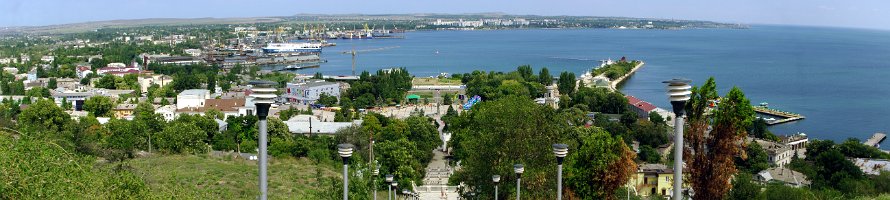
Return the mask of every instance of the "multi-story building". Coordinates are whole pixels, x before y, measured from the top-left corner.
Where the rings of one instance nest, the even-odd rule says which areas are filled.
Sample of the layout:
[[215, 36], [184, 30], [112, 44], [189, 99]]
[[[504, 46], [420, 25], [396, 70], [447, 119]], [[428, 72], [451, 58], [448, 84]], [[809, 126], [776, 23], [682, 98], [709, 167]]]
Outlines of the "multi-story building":
[[340, 88], [339, 83], [333, 82], [327, 82], [323, 80], [311, 79], [303, 82], [293, 83], [288, 83], [286, 87], [285, 96], [287, 101], [306, 105], [315, 103], [319, 98], [321, 94], [325, 94], [339, 98], [340, 94]]
[[210, 91], [203, 89], [189, 89], [191, 90], [186, 90], [177, 95], [176, 109], [182, 109], [192, 107], [190, 108], [195, 108], [204, 107], [205, 100], [210, 99]]
[[[647, 164], [640, 164], [636, 174], [631, 176], [628, 184], [633, 187], [638, 195], [646, 197], [651, 195], [672, 196], [673, 194], [673, 174], [674, 170], [662, 164]], [[687, 181], [684, 181], [684, 189], [688, 187]]]
[[796, 134], [785, 136], [779, 136], [779, 137], [784, 144], [790, 147], [796, 153], [798, 157], [803, 158], [805, 157], [806, 147], [808, 143], [808, 138], [806, 134], [802, 133], [798, 133]]
[[768, 155], [770, 164], [775, 166], [782, 167], [785, 165], [790, 163], [795, 151], [789, 146], [782, 143], [779, 143], [760, 139], [750, 138], [746, 141], [750, 142], [753, 141], [758, 143], [767, 154]]

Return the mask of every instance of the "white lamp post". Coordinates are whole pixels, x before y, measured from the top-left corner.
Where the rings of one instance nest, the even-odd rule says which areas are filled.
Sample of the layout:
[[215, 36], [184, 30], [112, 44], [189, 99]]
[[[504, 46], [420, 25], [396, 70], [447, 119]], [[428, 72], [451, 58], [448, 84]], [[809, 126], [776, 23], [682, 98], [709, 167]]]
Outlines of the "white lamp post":
[[495, 184], [494, 196], [494, 200], [497, 200], [498, 198], [498, 187], [500, 179], [501, 178], [500, 175], [493, 175], [492, 178], [492, 180]]
[[353, 152], [353, 147], [355, 147], [351, 144], [340, 144], [336, 147], [338, 147], [338, 154], [342, 157], [343, 161], [343, 178], [344, 182], [343, 187], [343, 198], [344, 200], [348, 200], [348, 162]]
[[520, 196], [521, 192], [520, 193], [521, 187], [520, 189], [521, 183], [521, 176], [524, 171], [524, 166], [521, 164], [515, 164], [514, 167], [514, 172], [516, 173], [517, 177], [517, 183], [516, 187], [517, 187], [516, 193], [517, 193], [516, 199], [519, 200], [520, 200]]
[[674, 155], [674, 184], [673, 199], [678, 200], [682, 199], [682, 173], [683, 155], [682, 157], [683, 149], [683, 132], [685, 112], [685, 104], [690, 99], [691, 93], [691, 87], [689, 84], [692, 80], [682, 79], [671, 79], [673, 80], [664, 81], [667, 85], [667, 91], [675, 116], [675, 141], [674, 148], [675, 146]]
[[392, 200], [392, 189], [394, 181], [394, 176], [390, 174], [386, 174], [388, 175], [385, 175], [385, 180], [388, 186], [388, 200]]
[[558, 169], [558, 181], [557, 185], [558, 193], [557, 200], [561, 200], [562, 198], [562, 164], [564, 160], [564, 157], [567, 155], [568, 151], [568, 145], [566, 144], [554, 144], [552, 145], [553, 151], [557, 159]]
[[377, 196], [376, 183], [377, 178], [379, 175], [379, 166], [375, 166], [375, 168], [372, 172], [373, 177], [374, 175], [372, 187], [373, 193], [373, 199], [376, 200], [377, 200]]
[[277, 95], [275, 95], [276, 89], [271, 87], [276, 83], [269, 81], [251, 81], [250, 84], [253, 85], [250, 96], [254, 98], [255, 105], [257, 109], [258, 124], [259, 130], [259, 160], [258, 158], [259, 166], [259, 174], [260, 200], [266, 200], [267, 198], [268, 185], [267, 176], [267, 167], [268, 163], [267, 156], [267, 118], [270, 107]]

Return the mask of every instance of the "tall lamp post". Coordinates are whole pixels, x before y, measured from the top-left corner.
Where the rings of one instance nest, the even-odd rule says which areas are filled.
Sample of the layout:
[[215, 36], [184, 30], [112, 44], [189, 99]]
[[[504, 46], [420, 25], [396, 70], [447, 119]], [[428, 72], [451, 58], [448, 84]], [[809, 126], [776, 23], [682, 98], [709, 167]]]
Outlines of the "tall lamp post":
[[343, 189], [343, 198], [344, 200], [348, 200], [348, 162], [353, 152], [353, 147], [355, 147], [351, 144], [345, 143], [344, 144], [340, 144], [336, 147], [338, 147], [338, 154], [342, 157], [343, 163], [343, 182], [344, 180]]
[[558, 173], [557, 180], [558, 180], [557, 187], [558, 193], [557, 200], [562, 200], [562, 166], [564, 159], [568, 152], [568, 145], [566, 144], [554, 144], [552, 145], [553, 151], [557, 159], [557, 169]]
[[691, 87], [689, 84], [692, 80], [684, 79], [671, 79], [673, 80], [664, 81], [667, 85], [667, 91], [675, 116], [675, 122], [674, 126], [675, 130], [674, 147], [675, 147], [674, 154], [674, 172], [673, 199], [678, 200], [682, 199], [682, 173], [683, 155], [682, 157], [683, 149], [683, 132], [685, 112], [685, 104], [690, 99], [691, 93]]
[[393, 197], [397, 199], [398, 197], [398, 182], [393, 182], [392, 181], [391, 186], [395, 188], [393, 191], [394, 191]]
[[258, 124], [259, 130], [259, 176], [260, 200], [266, 200], [267, 198], [268, 185], [267, 176], [267, 167], [268, 163], [267, 156], [267, 118], [270, 107], [277, 95], [275, 95], [276, 89], [272, 86], [276, 83], [269, 81], [251, 81], [250, 84], [253, 85], [250, 96], [254, 98], [255, 105], [257, 109], [257, 116], [259, 120]]
[[519, 200], [520, 200], [520, 196], [521, 192], [520, 193], [521, 187], [520, 189], [521, 183], [521, 176], [524, 171], [524, 166], [521, 164], [515, 164], [514, 167], [514, 172], [516, 173], [517, 177], [517, 183], [516, 188], [517, 186], [516, 194], [517, 192], [516, 199]]
[[492, 178], [492, 180], [495, 184], [494, 196], [494, 200], [497, 200], [498, 198], [498, 187], [500, 179], [501, 178], [500, 175], [493, 175]]
[[390, 174], [386, 174], [388, 175], [385, 175], [385, 182], [387, 183], [388, 189], [388, 200], [392, 200], [392, 184], [394, 180], [394, 176]]
[[377, 193], [376, 182], [377, 178], [379, 175], [379, 167], [377, 166], [374, 167], [376, 168], [372, 171], [372, 175], [374, 176], [372, 187], [373, 193], [373, 199], [376, 200], [377, 200]]

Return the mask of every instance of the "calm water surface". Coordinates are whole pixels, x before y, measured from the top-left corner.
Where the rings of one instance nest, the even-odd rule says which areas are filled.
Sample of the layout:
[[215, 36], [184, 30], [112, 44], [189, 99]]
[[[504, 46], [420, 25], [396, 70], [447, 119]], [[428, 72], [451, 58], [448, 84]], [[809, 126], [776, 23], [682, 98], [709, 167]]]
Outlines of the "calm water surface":
[[351, 73], [351, 56], [340, 52], [355, 49], [360, 50], [399, 46], [392, 49], [362, 53], [357, 56], [357, 69], [371, 71], [393, 67], [405, 67], [413, 74], [420, 76], [436, 75], [440, 72], [459, 73], [481, 70], [512, 71], [519, 65], [528, 64], [537, 70], [547, 66], [555, 76], [561, 71], [570, 71], [579, 74], [599, 64], [599, 60], [624, 56], [645, 61], [646, 65], [622, 86], [622, 92], [639, 97], [663, 108], [670, 108], [661, 81], [676, 77], [690, 78], [698, 85], [711, 76], [716, 78], [719, 90], [724, 93], [734, 86], [740, 87], [753, 103], [768, 102], [771, 107], [803, 114], [808, 118], [801, 121], [770, 127], [776, 134], [807, 133], [812, 138], [842, 140], [852, 137], [865, 139], [875, 132], [887, 132], [890, 127], [890, 31], [830, 28], [774, 26], [755, 26], [750, 29], [654, 30], [609, 30], [605, 29], [547, 30], [441, 31], [409, 32], [404, 39], [348, 40], [333, 40], [338, 46], [324, 49], [323, 57], [329, 61], [319, 68], [299, 72], [308, 73], [320, 72], [330, 75], [347, 75]]

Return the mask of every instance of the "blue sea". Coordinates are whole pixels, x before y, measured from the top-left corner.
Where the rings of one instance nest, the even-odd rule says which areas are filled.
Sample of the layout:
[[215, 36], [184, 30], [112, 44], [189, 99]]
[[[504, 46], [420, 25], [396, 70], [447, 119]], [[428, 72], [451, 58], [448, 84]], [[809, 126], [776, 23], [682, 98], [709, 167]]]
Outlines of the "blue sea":
[[359, 53], [357, 60], [357, 72], [404, 66], [413, 74], [420, 76], [433, 76], [441, 72], [462, 73], [477, 70], [511, 71], [520, 65], [529, 64], [536, 70], [547, 66], [555, 76], [562, 71], [581, 73], [599, 64], [599, 60], [626, 58], [644, 60], [647, 64], [628, 80], [620, 89], [623, 93], [639, 97], [660, 107], [670, 108], [661, 81], [678, 77], [692, 79], [694, 84], [701, 84], [709, 77], [715, 77], [720, 91], [724, 93], [733, 87], [741, 88], [754, 105], [767, 101], [770, 107], [806, 115], [806, 120], [770, 127], [775, 134], [807, 133], [811, 138], [841, 141], [851, 137], [864, 140], [876, 132], [887, 132], [890, 127], [890, 31], [817, 27], [775, 26], [753, 26], [749, 29], [628, 30], [604, 29], [496, 30], [472, 31], [422, 31], [405, 33], [405, 39], [333, 40], [338, 46], [325, 48], [322, 57], [329, 60], [318, 68], [298, 72], [303, 73], [321, 72], [327, 75], [349, 75], [351, 71], [351, 55], [340, 53], [344, 51], [397, 47], [384, 50]]

